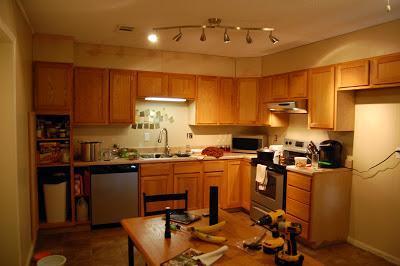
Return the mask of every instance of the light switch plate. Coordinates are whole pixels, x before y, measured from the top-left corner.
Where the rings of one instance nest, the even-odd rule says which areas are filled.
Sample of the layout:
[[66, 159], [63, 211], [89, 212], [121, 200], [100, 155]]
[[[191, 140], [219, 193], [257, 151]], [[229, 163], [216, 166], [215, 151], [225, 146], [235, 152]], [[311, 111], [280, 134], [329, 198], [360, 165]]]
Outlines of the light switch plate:
[[150, 141], [150, 133], [146, 132], [144, 134], [144, 141], [146, 142]]

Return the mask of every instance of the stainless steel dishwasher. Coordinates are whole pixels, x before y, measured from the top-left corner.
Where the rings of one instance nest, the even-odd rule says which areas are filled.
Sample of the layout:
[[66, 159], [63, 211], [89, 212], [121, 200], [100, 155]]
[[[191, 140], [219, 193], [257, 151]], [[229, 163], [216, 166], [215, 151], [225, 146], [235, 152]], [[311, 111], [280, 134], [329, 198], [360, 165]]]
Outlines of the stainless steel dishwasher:
[[138, 165], [108, 165], [106, 166], [97, 166], [91, 167], [91, 221], [92, 225], [101, 225], [119, 223], [121, 219], [132, 217], [137, 217], [139, 213], [138, 176]]

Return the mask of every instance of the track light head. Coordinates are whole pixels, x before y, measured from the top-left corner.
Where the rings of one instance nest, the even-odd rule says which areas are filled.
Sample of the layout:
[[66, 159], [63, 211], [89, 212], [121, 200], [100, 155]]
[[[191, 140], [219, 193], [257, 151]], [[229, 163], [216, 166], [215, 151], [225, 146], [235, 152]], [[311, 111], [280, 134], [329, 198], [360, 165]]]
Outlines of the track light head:
[[270, 31], [269, 38], [273, 45], [274, 44], [275, 44], [279, 42], [279, 39], [276, 37], [272, 35], [272, 31]]
[[172, 38], [174, 41], [178, 42], [183, 36], [183, 35], [180, 28], [179, 29], [179, 33]]
[[200, 37], [200, 41], [203, 41], [201, 42], [206, 41], [205, 29], [206, 28], [202, 27], [202, 33]]
[[250, 35], [250, 31], [248, 29], [246, 36], [246, 41], [249, 45], [250, 44], [252, 43], [252, 39]]
[[225, 28], [224, 37], [224, 43], [230, 43], [230, 39], [228, 33], [227, 32], [227, 28]]

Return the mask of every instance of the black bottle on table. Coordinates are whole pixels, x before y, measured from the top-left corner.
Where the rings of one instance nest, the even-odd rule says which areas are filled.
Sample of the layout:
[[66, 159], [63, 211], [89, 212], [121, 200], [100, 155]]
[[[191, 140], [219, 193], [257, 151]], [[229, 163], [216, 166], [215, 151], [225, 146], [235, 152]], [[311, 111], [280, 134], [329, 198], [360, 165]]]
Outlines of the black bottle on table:
[[165, 211], [166, 211], [165, 228], [165, 238], [171, 238], [170, 221], [170, 216], [171, 212], [170, 207], [166, 207]]

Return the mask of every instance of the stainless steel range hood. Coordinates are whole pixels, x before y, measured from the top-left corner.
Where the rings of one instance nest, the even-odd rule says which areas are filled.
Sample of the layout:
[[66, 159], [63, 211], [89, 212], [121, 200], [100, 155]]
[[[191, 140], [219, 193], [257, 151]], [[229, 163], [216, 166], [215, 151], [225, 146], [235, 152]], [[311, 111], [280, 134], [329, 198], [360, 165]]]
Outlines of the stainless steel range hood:
[[298, 100], [296, 101], [290, 101], [282, 102], [268, 103], [267, 106], [267, 110], [268, 108], [271, 112], [282, 113], [305, 114], [308, 112], [307, 109], [307, 100]]

